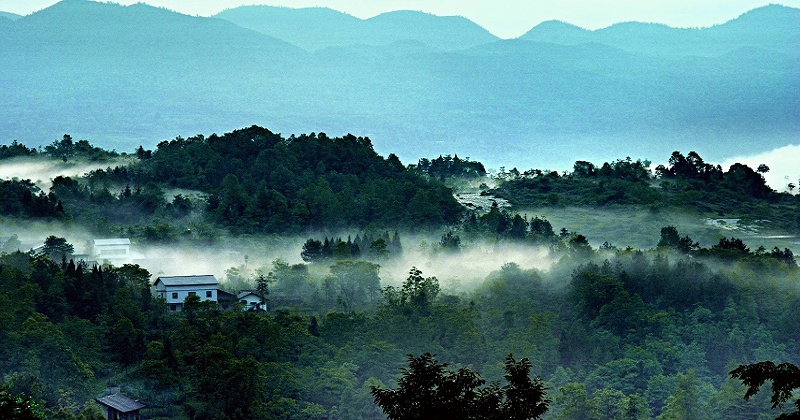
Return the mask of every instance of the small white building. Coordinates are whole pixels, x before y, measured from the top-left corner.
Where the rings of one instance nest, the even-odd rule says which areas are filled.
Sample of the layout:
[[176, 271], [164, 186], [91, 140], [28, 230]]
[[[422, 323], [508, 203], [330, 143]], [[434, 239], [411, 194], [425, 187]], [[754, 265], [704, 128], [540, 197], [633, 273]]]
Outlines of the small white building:
[[262, 298], [259, 292], [254, 290], [242, 290], [237, 296], [237, 301], [242, 305], [242, 310], [267, 310], [266, 303], [262, 306]]
[[158, 296], [164, 298], [169, 306], [169, 310], [173, 312], [181, 311], [186, 298], [190, 296], [198, 296], [201, 301], [207, 301], [218, 302], [217, 289], [219, 283], [214, 275], [195, 275], [191, 276], [181, 276], [159, 277], [154, 281], [154, 287]]
[[134, 261], [131, 252], [131, 241], [127, 238], [114, 238], [110, 239], [94, 239], [92, 243], [92, 250], [91, 257], [100, 264], [107, 262], [118, 267], [124, 264], [130, 264]]

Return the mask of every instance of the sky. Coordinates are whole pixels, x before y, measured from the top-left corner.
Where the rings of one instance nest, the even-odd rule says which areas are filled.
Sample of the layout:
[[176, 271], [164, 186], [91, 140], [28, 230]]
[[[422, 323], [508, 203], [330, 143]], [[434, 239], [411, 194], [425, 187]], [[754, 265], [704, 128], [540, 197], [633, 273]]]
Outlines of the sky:
[[723, 170], [727, 171], [731, 165], [738, 162], [746, 165], [753, 169], [757, 168], [760, 164], [765, 164], [771, 169], [764, 176], [768, 185], [779, 192], [783, 192], [787, 190], [788, 184], [792, 184], [796, 187], [790, 191], [796, 194], [800, 188], [800, 169], [797, 162], [800, 162], [800, 144], [789, 145], [766, 152], [750, 156], [738, 156], [730, 158], [721, 163]]
[[[521, 35], [542, 21], [551, 20], [561, 20], [589, 29], [596, 29], [627, 21], [655, 22], [677, 27], [704, 27], [726, 22], [749, 10], [774, 2], [769, 0], [548, 0], [271, 0], [267, 1], [251, 0], [146, 0], [145, 3], [166, 8], [189, 15], [210, 16], [225, 9], [243, 5], [260, 4], [298, 8], [320, 6], [342, 11], [363, 19], [394, 10], [416, 10], [446, 16], [457, 15], [467, 17], [501, 38], [513, 38]], [[25, 15], [55, 4], [56, 0], [0, 0], [0, 10]], [[778, 0], [779, 4], [800, 8], [800, 0]], [[118, 0], [113, 3], [132, 4], [141, 0]]]

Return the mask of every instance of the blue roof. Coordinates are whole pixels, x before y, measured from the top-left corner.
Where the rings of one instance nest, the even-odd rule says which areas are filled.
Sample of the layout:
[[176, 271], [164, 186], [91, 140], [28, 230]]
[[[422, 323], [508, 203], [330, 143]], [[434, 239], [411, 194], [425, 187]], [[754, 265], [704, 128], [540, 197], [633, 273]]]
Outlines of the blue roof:
[[154, 283], [154, 285], [160, 282], [167, 286], [184, 286], [207, 285], [218, 285], [219, 283], [214, 275], [194, 275], [190, 276], [170, 276], [158, 277]]
[[256, 290], [241, 290], [237, 296], [237, 299], [241, 299], [250, 295], [256, 296], [256, 297], [260, 298], [262, 297], [260, 293]]

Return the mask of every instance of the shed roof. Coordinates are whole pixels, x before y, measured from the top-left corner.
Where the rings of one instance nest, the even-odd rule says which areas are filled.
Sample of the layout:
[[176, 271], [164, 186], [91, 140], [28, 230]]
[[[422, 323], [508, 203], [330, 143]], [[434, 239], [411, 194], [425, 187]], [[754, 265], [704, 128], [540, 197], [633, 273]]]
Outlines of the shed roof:
[[154, 285], [161, 281], [166, 286], [182, 286], [205, 285], [218, 285], [219, 283], [214, 275], [194, 275], [190, 276], [170, 276], [158, 277], [154, 283]]
[[243, 290], [238, 293], [237, 298], [237, 299], [241, 299], [250, 295], [257, 296], [255, 297], [261, 298], [261, 294], [256, 290]]
[[129, 238], [113, 238], [109, 239], [94, 239], [92, 243], [96, 246], [124, 245], [131, 245], [131, 242]]
[[97, 402], [113, 408], [120, 412], [127, 413], [142, 409], [147, 406], [136, 400], [132, 399], [119, 393], [96, 399]]
[[225, 291], [221, 289], [217, 289], [217, 294], [218, 300], [221, 300], [225, 298], [232, 299], [236, 297], [237, 296], [233, 294]]

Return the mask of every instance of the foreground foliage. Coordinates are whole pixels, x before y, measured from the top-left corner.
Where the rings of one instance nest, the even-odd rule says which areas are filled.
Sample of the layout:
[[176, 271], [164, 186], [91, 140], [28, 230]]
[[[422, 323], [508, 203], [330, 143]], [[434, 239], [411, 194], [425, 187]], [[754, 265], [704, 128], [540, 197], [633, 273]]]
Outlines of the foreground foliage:
[[517, 361], [510, 355], [506, 357], [504, 377], [507, 383], [502, 388], [496, 382], [485, 388], [478, 388], [486, 383], [479, 374], [464, 367], [455, 372], [446, 370], [448, 364], [441, 364], [429, 352], [416, 357], [409, 355], [408, 359], [409, 367], [403, 370], [397, 389], [382, 389], [373, 385], [371, 391], [377, 405], [381, 407], [390, 419], [456, 418], [463, 419], [483, 419], [494, 418], [517, 419], [538, 419], [546, 412], [550, 401], [545, 398], [545, 388], [540, 378], [530, 379], [530, 371], [531, 365], [528, 359]]
[[45, 418], [41, 406], [34, 401], [31, 397], [20, 395], [12, 395], [7, 385], [4, 384], [0, 386], [0, 418], [10, 420], [37, 420]]
[[[790, 363], [776, 364], [770, 361], [765, 361], [753, 364], [740, 366], [729, 373], [732, 378], [740, 379], [744, 385], [748, 387], [747, 391], [744, 398], [749, 399], [755, 395], [766, 381], [772, 381], [772, 397], [771, 395], [772, 408], [782, 408], [784, 404], [794, 396], [794, 391], [800, 388], [800, 368]], [[780, 415], [777, 419], [795, 419], [800, 418], [800, 399], [795, 401], [796, 412]]]

